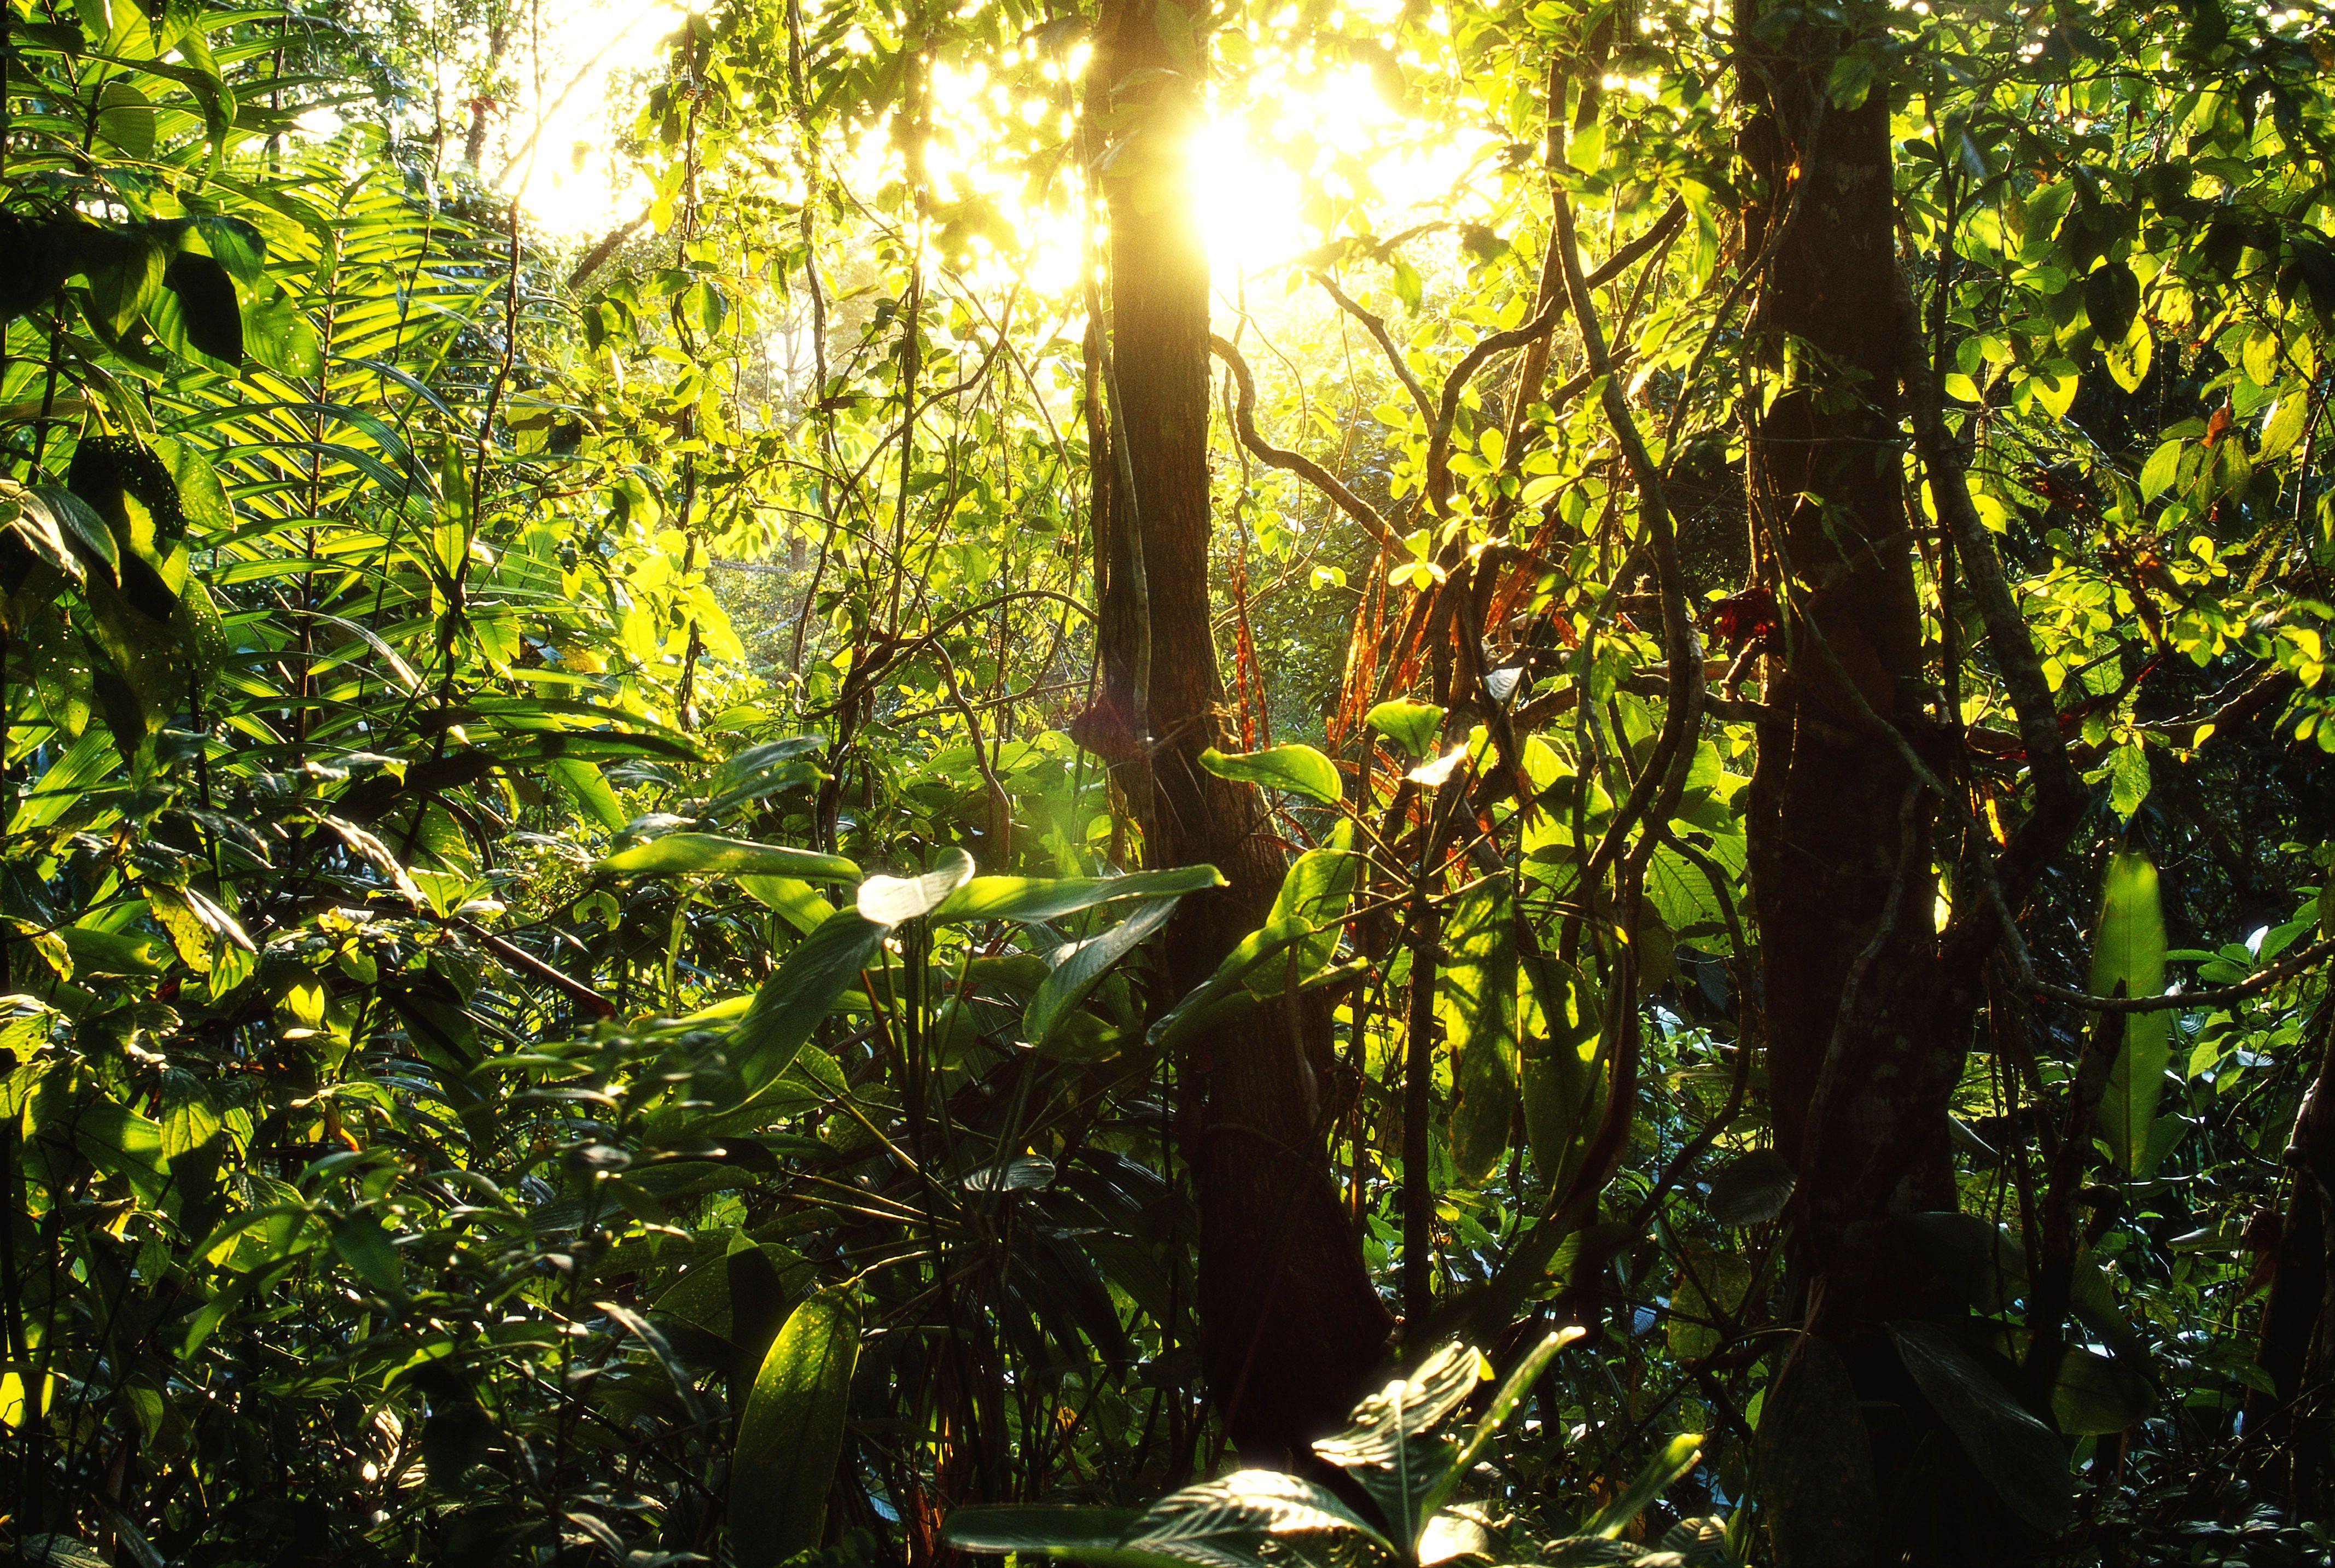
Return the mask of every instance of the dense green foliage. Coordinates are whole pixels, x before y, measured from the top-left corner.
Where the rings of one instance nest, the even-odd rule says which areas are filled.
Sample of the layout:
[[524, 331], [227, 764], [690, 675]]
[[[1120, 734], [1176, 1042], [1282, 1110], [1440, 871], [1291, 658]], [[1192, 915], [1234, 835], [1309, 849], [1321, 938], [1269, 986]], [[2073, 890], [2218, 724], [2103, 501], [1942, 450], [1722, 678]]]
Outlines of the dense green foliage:
[[[1160, 34], [1293, 191], [1295, 249], [1218, 267], [1212, 412], [1216, 648], [1228, 688], [1210, 772], [1262, 789], [1289, 866], [1268, 920], [1180, 992], [1158, 955], [1224, 877], [1146, 861], [1144, 789], [1097, 735], [1096, 466], [1111, 390], [1095, 169], [1147, 154], [1107, 92], [1090, 96], [1079, 9], [739, 1], [683, 20], [623, 109], [647, 218], [587, 248], [538, 231], [445, 123], [447, 82], [510, 73], [516, 8], [5, 1], [0, 174], [0, 1541], [47, 1563], [934, 1562], [962, 1550], [1225, 1566], [1323, 1552], [1390, 1560], [1791, 1562], [1794, 1513], [1864, 1460], [1859, 1391], [1824, 1348], [1793, 1253], [1795, 1170], [1774, 1148], [1749, 834], [1763, 680], [1834, 563], [1794, 562], [1779, 605], [1754, 518], [1818, 502], [1746, 492], [1778, 398], [1894, 401], [1799, 341], [1768, 343], [1738, 68], [1803, 13], [1486, 2], [1158, 13]], [[1808, 13], [1840, 36], [1822, 113], [1888, 106], [1901, 265], [1943, 413], [1871, 460], [1902, 478], [1920, 621], [1919, 724], [1874, 716], [1933, 787], [1937, 932], [1986, 936], [1986, 1003], [1951, 1086], [1951, 1199], [1891, 1219], [1955, 1299], [1880, 1340], [1904, 1402], [1935, 1418], [1877, 1505], [1945, 1561], [2324, 1562], [2335, 1421], [2324, 1216], [2335, 1211], [2333, 488], [2324, 475], [2335, 314], [2335, 46], [2318, 10], [1974, 3]], [[1313, 1130], [1370, 1277], [1406, 1321], [1353, 1429], [1298, 1456], [1230, 1452], [1226, 1389], [1202, 1377], [1198, 1085], [1232, 1023], [1284, 1018], [1304, 1050]], [[1962, 495], [2014, 592], [2083, 799], [1996, 941], [1993, 878], [2040, 811], [2039, 745], [1951, 506]], [[1847, 643], [1821, 652], [1847, 688], [1878, 691]]]

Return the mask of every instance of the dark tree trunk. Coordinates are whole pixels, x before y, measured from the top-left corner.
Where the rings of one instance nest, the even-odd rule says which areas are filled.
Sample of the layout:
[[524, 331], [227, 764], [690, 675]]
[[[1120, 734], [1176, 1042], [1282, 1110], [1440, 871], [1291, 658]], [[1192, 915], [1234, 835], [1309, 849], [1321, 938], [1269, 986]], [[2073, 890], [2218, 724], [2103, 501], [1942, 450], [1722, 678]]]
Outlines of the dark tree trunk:
[[2335, 1209], [2335, 1007], [2321, 1007], [2320, 1056], [2285, 1149], [2290, 1196], [2270, 1252], [2271, 1281], [2262, 1315], [2256, 1361], [2272, 1380], [2271, 1391], [2248, 1395], [2244, 1429], [2256, 1466], [2301, 1512], [2326, 1501], [2328, 1442], [2335, 1423], [2335, 1273], [2330, 1269], [2328, 1217]]
[[[1174, 0], [1106, 0], [1088, 109], [1110, 152], [1100, 179], [1109, 212], [1110, 334], [1100, 359], [1112, 407], [1090, 425], [1117, 450], [1097, 465], [1104, 510], [1097, 557], [1103, 579], [1102, 692], [1079, 730], [1080, 740], [1110, 762], [1140, 818], [1150, 865], [1215, 864], [1231, 886], [1186, 902], [1167, 933], [1168, 979], [1178, 995], [1205, 979], [1245, 934], [1265, 923], [1285, 868], [1255, 789], [1219, 779], [1197, 766], [1200, 752], [1228, 741], [1209, 609], [1208, 273], [1182, 153], [1205, 75], [1205, 44], [1191, 15], [1168, 15]], [[1387, 1351], [1391, 1319], [1373, 1288], [1330, 1170], [1311, 1057], [1327, 1058], [1327, 1011], [1263, 1009], [1204, 1041], [1182, 1069], [1198, 1103], [1190, 1151], [1200, 1208], [1199, 1290], [1203, 1360], [1212, 1396], [1235, 1445], [1255, 1458], [1303, 1456], [1307, 1440], [1336, 1428]]]
[[[1756, 569], [1782, 608], [1784, 647], [1767, 660], [1766, 703], [1782, 718], [1760, 726], [1749, 819], [1749, 870], [1760, 934], [1768, 1067], [1778, 1147], [1798, 1176], [1789, 1240], [1797, 1298], [1811, 1332], [1830, 1343], [1870, 1416], [1870, 1473], [1878, 1498], [1812, 1511], [1778, 1561], [1830, 1567], [1881, 1561], [1894, 1507], [1916, 1451], [1939, 1438], [1882, 1325], [1951, 1310], [1949, 1286], [1894, 1216], [1955, 1206], [1946, 1111], [1969, 1036], [1972, 997], [1947, 986], [1939, 952], [1932, 837], [1935, 807], [1884, 726], [1914, 739], [1932, 732], [1899, 421], [1900, 342], [1887, 83], [1854, 106], [1829, 101], [1826, 82], [1855, 34], [1804, 22], [1751, 48], [1739, 78], [1752, 116], [1739, 145], [1758, 192], [1743, 237], [1746, 265], [1765, 256], [1752, 331], [1765, 375], [1792, 382], [1750, 431], [1747, 476]], [[1754, 39], [1762, 0], [1738, 0], [1740, 35]], [[1935, 1541], [1917, 1544], [1914, 1561], [1932, 1561]]]

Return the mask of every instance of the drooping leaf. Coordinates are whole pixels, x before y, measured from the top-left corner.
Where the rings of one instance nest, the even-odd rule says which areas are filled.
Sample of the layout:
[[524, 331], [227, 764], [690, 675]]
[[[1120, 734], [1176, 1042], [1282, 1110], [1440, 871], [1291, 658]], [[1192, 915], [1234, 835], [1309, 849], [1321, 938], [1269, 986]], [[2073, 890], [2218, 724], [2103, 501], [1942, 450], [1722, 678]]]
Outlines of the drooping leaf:
[[731, 1474], [729, 1530], [732, 1551], [740, 1568], [773, 1568], [819, 1542], [825, 1505], [842, 1452], [849, 1392], [858, 1350], [860, 1311], [856, 1293], [848, 1288], [819, 1292], [803, 1301], [789, 1317], [761, 1364], [741, 1415]]
[[1882, 1505], [1873, 1473], [1872, 1449], [1856, 1390], [1838, 1353], [1826, 1340], [1805, 1334], [1791, 1343], [1776, 1380], [1768, 1390], [1755, 1437], [1755, 1476], [1778, 1568], [1828, 1568], [1836, 1563], [1869, 1561], [1882, 1527]]
[[1452, 1160], [1459, 1175], [1478, 1182], [1491, 1171], [1506, 1150], [1517, 1104], [1518, 965], [1514, 915], [1505, 877], [1475, 890], [1450, 908], [1445, 928], [1444, 960], [1437, 980], [1435, 1003], [1453, 1060], [1453, 1102], [1450, 1115]]
[[2051, 1428], [2023, 1403], [2017, 1393], [2017, 1373], [2009, 1364], [1943, 1324], [1900, 1321], [1889, 1329], [1908, 1372], [1970, 1460], [2010, 1509], [2035, 1530], [2054, 1535], [2074, 1522], [2073, 1496], [2066, 1454]]
[[1191, 866], [1141, 872], [1117, 877], [1042, 878], [977, 876], [953, 892], [932, 910], [930, 918], [936, 925], [993, 919], [1041, 923], [1127, 899], [1171, 897], [1226, 886], [1225, 878], [1212, 866]]
[[1250, 753], [1228, 754], [1211, 747], [1199, 757], [1201, 767], [1221, 778], [1293, 792], [1323, 804], [1335, 805], [1342, 796], [1342, 785], [1335, 764], [1319, 750], [1303, 744], [1289, 743]]
[[817, 882], [856, 882], [862, 876], [857, 865], [843, 857], [701, 833], [684, 832], [665, 835], [614, 853], [598, 863], [595, 873], [624, 876], [712, 874], [733, 876], [772, 876]]
[[1427, 1520], [1424, 1505], [1437, 1492], [1461, 1446], [1435, 1428], [1493, 1372], [1487, 1361], [1472, 1347], [1451, 1341], [1432, 1351], [1410, 1377], [1395, 1379], [1356, 1406], [1344, 1430], [1313, 1445], [1317, 1457], [1351, 1473], [1380, 1507], [1398, 1538], [1415, 1544]]
[[1053, 956], [1051, 970], [1025, 1010], [1022, 1024], [1023, 1039], [1041, 1050], [1051, 1044], [1075, 1008], [1113, 966], [1164, 924], [1180, 900], [1172, 896], [1144, 902], [1117, 924], [1095, 936], [1065, 946]]
[[1379, 703], [1365, 715], [1365, 723], [1399, 744], [1414, 761], [1426, 759], [1434, 750], [1435, 739], [1444, 718], [1444, 710], [1437, 705], [1400, 700]]
[[1740, 1228], [1768, 1223], [1780, 1215], [1796, 1188], [1796, 1176], [1788, 1163], [1773, 1149], [1760, 1149], [1739, 1156], [1718, 1167], [1709, 1177], [1708, 1212], [1721, 1224]]
[[891, 927], [926, 915], [973, 878], [973, 858], [960, 848], [943, 851], [934, 870], [914, 877], [872, 876], [861, 884], [857, 895], [857, 906], [862, 917]]

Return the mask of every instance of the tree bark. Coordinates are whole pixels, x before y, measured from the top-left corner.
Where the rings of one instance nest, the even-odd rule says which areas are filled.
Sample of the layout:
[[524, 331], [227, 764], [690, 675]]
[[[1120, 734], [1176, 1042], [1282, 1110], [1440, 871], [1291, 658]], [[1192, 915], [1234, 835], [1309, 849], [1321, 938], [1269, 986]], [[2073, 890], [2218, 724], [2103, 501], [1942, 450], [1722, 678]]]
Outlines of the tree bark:
[[2243, 1428], [2256, 1465], [2299, 1511], [2325, 1500], [2327, 1437], [2335, 1426], [2330, 1389], [2335, 1389], [2335, 1281], [2328, 1253], [2328, 1215], [2335, 1210], [2335, 1006], [2321, 1004], [2320, 1060], [2294, 1123], [2284, 1156], [2289, 1176], [2289, 1200], [2272, 1249], [2270, 1287], [2262, 1312], [2256, 1360], [2273, 1385], [2269, 1394], [2249, 1393]]
[[[1189, 189], [1185, 148], [1197, 118], [1206, 56], [1197, 17], [1170, 0], [1106, 0], [1099, 25], [1088, 112], [1104, 147], [1089, 146], [1109, 213], [1109, 330], [1100, 359], [1110, 409], [1089, 426], [1114, 449], [1095, 463], [1105, 537], [1098, 538], [1102, 604], [1101, 692], [1078, 730], [1080, 740], [1111, 764], [1140, 817], [1148, 864], [1215, 864], [1231, 886], [1185, 902], [1166, 933], [1165, 968], [1177, 995], [1204, 981], [1240, 939], [1266, 921], [1285, 868], [1255, 789], [1218, 779], [1197, 765], [1201, 751], [1227, 742], [1222, 682], [1209, 621], [1208, 268]], [[1303, 1456], [1310, 1440], [1337, 1428], [1387, 1351], [1392, 1321], [1371, 1282], [1331, 1172], [1310, 1055], [1327, 1060], [1327, 1010], [1263, 1008], [1204, 1040], [1179, 1070], [1197, 1107], [1189, 1151], [1199, 1203], [1201, 1353], [1213, 1399], [1234, 1443], [1249, 1457], [1272, 1461]]]
[[[1932, 732], [1898, 419], [1901, 363], [1887, 82], [1878, 80], [1861, 103], [1835, 102], [1826, 90], [1836, 62], [1857, 46], [1857, 28], [1881, 29], [1877, 10], [1853, 13], [1850, 28], [1802, 22], [1778, 34], [1756, 30], [1764, 0], [1738, 0], [1739, 35], [1751, 41], [1739, 78], [1751, 117], [1738, 145], [1758, 194], [1747, 212], [1743, 256], [1760, 266], [1750, 335], [1763, 376], [1788, 388], [1750, 426], [1747, 463], [1753, 560], [1781, 610], [1783, 644], [1766, 660], [1765, 705], [1779, 718], [1760, 724], [1749, 814], [1749, 871], [1760, 934], [1768, 1057], [1778, 1148], [1797, 1175], [1789, 1241], [1796, 1295], [1812, 1333], [1831, 1344], [1869, 1411], [1870, 1474], [1886, 1499], [1933, 1425], [1882, 1325], [1952, 1310], [1950, 1285], [1894, 1219], [1900, 1213], [1955, 1208], [1947, 1111], [1970, 1032], [1968, 997], [1948, 989], [1938, 949], [1932, 834], [1935, 805], [1904, 759], [1899, 740]], [[1888, 1560], [1889, 1510], [1821, 1509], [1779, 1562], [1832, 1567]]]

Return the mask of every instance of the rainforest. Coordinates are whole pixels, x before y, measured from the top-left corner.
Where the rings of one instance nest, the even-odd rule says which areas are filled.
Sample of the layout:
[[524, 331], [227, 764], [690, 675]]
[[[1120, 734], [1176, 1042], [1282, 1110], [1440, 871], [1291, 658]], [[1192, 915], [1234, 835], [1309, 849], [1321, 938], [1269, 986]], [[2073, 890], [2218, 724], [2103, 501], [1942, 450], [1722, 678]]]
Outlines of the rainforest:
[[2329, 1564], [2335, 1552], [2335, 11], [2283, 0], [0, 0], [0, 1554], [44, 1568], [1814, 1568]]

